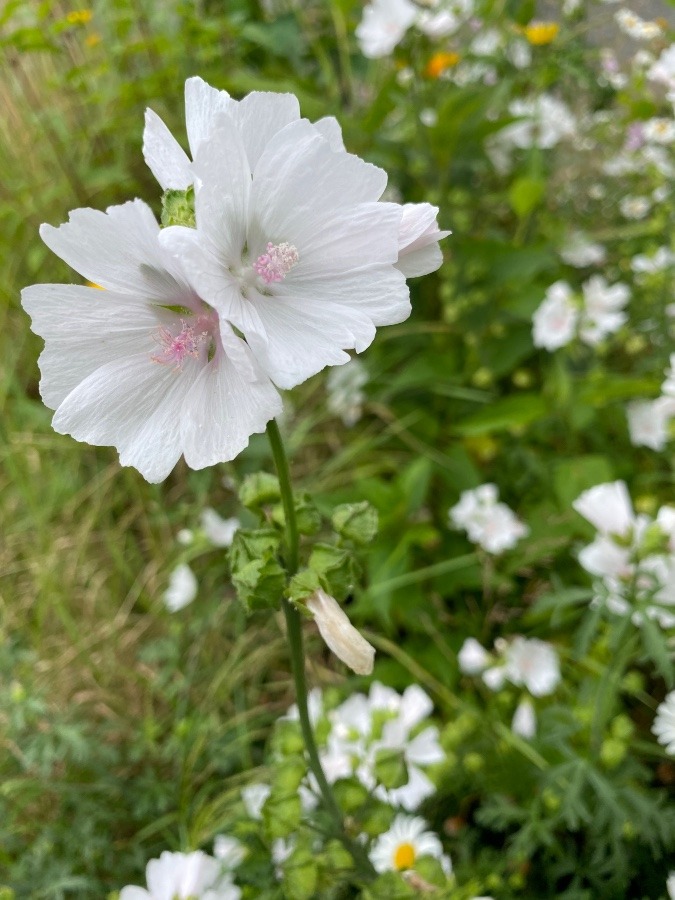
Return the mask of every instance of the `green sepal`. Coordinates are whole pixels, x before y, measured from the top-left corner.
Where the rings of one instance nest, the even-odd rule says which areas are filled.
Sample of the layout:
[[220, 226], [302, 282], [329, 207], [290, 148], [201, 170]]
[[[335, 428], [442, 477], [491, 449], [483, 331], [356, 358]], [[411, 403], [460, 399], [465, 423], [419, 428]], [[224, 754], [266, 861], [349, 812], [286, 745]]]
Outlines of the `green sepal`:
[[310, 900], [315, 897], [318, 877], [318, 867], [313, 853], [308, 847], [299, 846], [291, 854], [283, 865], [283, 886], [285, 895], [293, 900]]
[[302, 814], [301, 800], [298, 794], [280, 796], [273, 792], [267, 799], [262, 809], [263, 825], [264, 831], [267, 839], [272, 841], [278, 838], [286, 838], [297, 831], [300, 825]]
[[299, 605], [302, 610], [306, 601], [322, 586], [318, 573], [312, 569], [302, 569], [291, 578], [285, 596], [295, 604]]
[[313, 549], [307, 566], [318, 575], [321, 585], [325, 591], [334, 597], [344, 598], [352, 593], [357, 580], [357, 567], [352, 555], [349, 551], [329, 544], [317, 543]]
[[387, 789], [392, 789], [400, 787], [408, 783], [409, 779], [409, 775], [403, 754], [400, 750], [385, 748], [377, 751], [375, 761], [375, 775], [378, 781]]
[[171, 189], [165, 191], [162, 197], [161, 223], [163, 227], [177, 226], [195, 227], [195, 212], [194, 189], [191, 185], [186, 191]]
[[238, 494], [239, 499], [243, 506], [253, 510], [257, 510], [264, 506], [275, 504], [281, 499], [281, 492], [278, 478], [270, 473], [258, 472], [246, 476], [240, 486]]
[[[312, 535], [317, 533], [321, 526], [321, 516], [310, 494], [304, 493], [295, 496], [294, 502], [298, 532], [303, 535]], [[285, 518], [283, 505], [279, 504], [272, 510], [272, 520], [281, 527], [285, 527]]]
[[371, 797], [370, 792], [359, 782], [354, 778], [338, 780], [333, 787], [335, 795], [341, 809], [347, 814], [353, 814], [364, 808], [370, 803]]
[[277, 531], [271, 528], [261, 528], [259, 529], [240, 529], [235, 532], [229, 554], [231, 574], [235, 574], [248, 564], [254, 560], [275, 558], [279, 555], [281, 538]]
[[369, 544], [377, 535], [379, 524], [377, 511], [367, 500], [357, 503], [343, 504], [335, 508], [332, 515], [332, 524], [335, 531], [343, 537], [358, 544]]
[[237, 593], [237, 597], [247, 611], [269, 608], [278, 608], [286, 586], [286, 572], [274, 558], [252, 560], [237, 571], [232, 573], [232, 581]]

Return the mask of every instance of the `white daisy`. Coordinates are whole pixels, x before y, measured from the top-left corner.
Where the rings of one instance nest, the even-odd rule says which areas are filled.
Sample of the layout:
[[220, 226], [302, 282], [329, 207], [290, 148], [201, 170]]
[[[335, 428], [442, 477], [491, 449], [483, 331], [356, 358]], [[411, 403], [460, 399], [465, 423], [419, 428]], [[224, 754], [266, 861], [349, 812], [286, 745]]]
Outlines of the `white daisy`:
[[428, 824], [421, 818], [399, 814], [395, 817], [389, 830], [377, 838], [370, 851], [371, 862], [378, 873], [389, 871], [405, 871], [413, 869], [418, 859], [424, 856], [430, 856], [439, 860], [446, 874], [450, 874], [452, 866], [449, 856], [444, 854], [440, 840], [435, 833], [425, 830]]
[[222, 863], [200, 851], [189, 853], [174, 853], [164, 850], [159, 859], [151, 860], [146, 867], [147, 889], [133, 886], [124, 887], [120, 893], [120, 900], [239, 900], [241, 893], [240, 889], [229, 881], [229, 877], [222, 877]]
[[656, 716], [652, 725], [652, 731], [656, 736], [659, 743], [664, 745], [666, 753], [671, 755], [675, 755], [675, 691], [671, 691], [666, 697], [662, 703], [658, 706]]
[[149, 207], [137, 200], [101, 212], [84, 208], [71, 213], [69, 222], [57, 228], [43, 224], [40, 234], [47, 245], [85, 278], [106, 290], [76, 285], [37, 285], [24, 289], [21, 301], [32, 319], [32, 329], [46, 340], [39, 362], [42, 375], [40, 389], [45, 404], [56, 411], [52, 424], [55, 430], [95, 445], [113, 445], [118, 449], [121, 464], [135, 466], [148, 481], [157, 482], [166, 478], [182, 454], [191, 468], [198, 469], [231, 459], [247, 446], [251, 434], [264, 431], [266, 423], [282, 410], [279, 396], [254, 359], [250, 349], [202, 298], [179, 264], [159, 242], [160, 229]]

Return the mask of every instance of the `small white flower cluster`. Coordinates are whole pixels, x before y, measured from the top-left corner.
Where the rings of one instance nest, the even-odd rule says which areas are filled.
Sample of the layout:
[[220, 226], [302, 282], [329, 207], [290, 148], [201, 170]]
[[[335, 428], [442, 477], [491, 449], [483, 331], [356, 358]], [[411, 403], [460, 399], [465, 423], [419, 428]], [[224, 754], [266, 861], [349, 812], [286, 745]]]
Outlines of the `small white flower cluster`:
[[[458, 664], [461, 672], [468, 675], [479, 675], [488, 688], [494, 691], [500, 691], [507, 682], [517, 687], [523, 687], [532, 697], [544, 697], [554, 692], [561, 679], [559, 659], [557, 652], [551, 644], [535, 638], [530, 639], [517, 635], [510, 642], [501, 637], [495, 641], [493, 651], [489, 653], [475, 638], [467, 638], [459, 651]], [[524, 738], [532, 738], [536, 732], [536, 717], [534, 707], [528, 696], [519, 701], [512, 722], [512, 730]]]
[[515, 546], [518, 541], [529, 533], [529, 529], [506, 504], [498, 501], [499, 494], [498, 489], [494, 484], [485, 484], [475, 489], [465, 491], [461, 494], [459, 503], [449, 509], [449, 519], [452, 526], [466, 531], [470, 541], [480, 546], [489, 553], [497, 555]]
[[513, 100], [508, 107], [508, 114], [518, 120], [506, 126], [487, 140], [485, 148], [494, 166], [500, 174], [505, 175], [511, 170], [513, 150], [534, 148], [551, 149], [564, 140], [574, 138], [578, 130], [577, 120], [565, 102], [552, 94], [544, 92], [540, 94]]
[[548, 288], [544, 299], [533, 315], [533, 341], [535, 346], [545, 348], [551, 352], [570, 343], [577, 334], [581, 341], [591, 346], [597, 345], [606, 337], [616, 332], [627, 320], [627, 315], [623, 310], [631, 296], [630, 288], [621, 282], [610, 286], [602, 275], [594, 275], [582, 284], [582, 300], [581, 305], [571, 286], [564, 280], [557, 281]]
[[675, 756], [675, 691], [671, 691], [657, 708], [657, 712], [652, 727], [652, 732], [657, 736], [657, 741], [665, 747], [666, 753]]
[[650, 41], [662, 35], [662, 29], [658, 22], [643, 19], [632, 11], [625, 8], [617, 11], [615, 15], [615, 20], [622, 31], [629, 36], [636, 40]]
[[582, 493], [573, 504], [574, 509], [595, 527], [598, 533], [593, 542], [582, 549], [579, 555], [579, 562], [586, 571], [599, 578], [594, 602], [603, 604], [612, 612], [619, 615], [629, 615], [634, 624], [641, 625], [645, 617], [655, 620], [665, 629], [675, 627], [675, 507], [666, 505], [660, 508], [654, 520], [643, 514], [635, 515], [627, 488], [623, 480], [598, 485]]
[[90, 282], [105, 290], [75, 285], [35, 285], [24, 290], [21, 299], [46, 347], [40, 358], [42, 398], [55, 412], [53, 428], [90, 444], [116, 446], [122, 465], [134, 465], [149, 482], [163, 481], [183, 455], [189, 467], [199, 469], [232, 459], [283, 410], [277, 388], [290, 389], [327, 367], [349, 362], [348, 350], [363, 351], [373, 342], [377, 326], [405, 321], [411, 310], [406, 278], [436, 270], [442, 261], [436, 208], [426, 203], [403, 205], [381, 201], [387, 182], [386, 172], [345, 151], [338, 121], [329, 117], [313, 124], [300, 116], [299, 102], [293, 94], [253, 92], [239, 102], [196, 77], [185, 84], [186, 123], [191, 159], [153, 110], [147, 110], [143, 146], [145, 160], [170, 201], [177, 195], [183, 206], [161, 229], [150, 207], [138, 199], [102, 212], [91, 209], [74, 210], [67, 224], [40, 228], [44, 243]]
[[159, 858], [149, 861], [146, 868], [146, 879], [147, 889], [134, 886], [126, 886], [121, 890], [119, 900], [239, 900], [242, 890], [232, 882], [232, 871], [244, 857], [244, 850], [240, 843], [229, 838], [217, 839], [213, 858], [201, 851], [186, 853], [164, 851]]
[[474, 8], [474, 0], [432, 0], [426, 4], [427, 9], [422, 9], [410, 0], [372, 0], [364, 8], [363, 17], [356, 30], [356, 36], [362, 53], [368, 58], [379, 58], [390, 55], [394, 49], [403, 39], [409, 28], [414, 25], [431, 39], [438, 39], [454, 33], [472, 16]]
[[666, 377], [661, 388], [661, 395], [653, 400], [641, 400], [631, 402], [626, 408], [629, 432], [631, 441], [634, 446], [645, 446], [657, 451], [662, 451], [670, 439], [670, 425], [675, 416], [675, 354], [670, 355], [670, 366], [665, 372]]
[[564, 262], [576, 268], [583, 268], [596, 265], [601, 265], [605, 262], [607, 254], [605, 248], [600, 244], [592, 241], [582, 231], [574, 231], [569, 236], [560, 250], [560, 255]]

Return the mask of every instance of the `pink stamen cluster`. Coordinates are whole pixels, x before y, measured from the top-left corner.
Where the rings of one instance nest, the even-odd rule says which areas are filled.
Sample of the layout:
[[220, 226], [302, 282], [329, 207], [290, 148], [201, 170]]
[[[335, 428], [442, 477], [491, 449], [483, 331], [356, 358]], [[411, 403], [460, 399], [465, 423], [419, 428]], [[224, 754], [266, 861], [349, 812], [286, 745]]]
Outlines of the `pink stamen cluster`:
[[252, 267], [267, 285], [269, 284], [282, 281], [287, 274], [298, 261], [299, 255], [297, 249], [292, 244], [285, 242], [275, 245], [269, 241], [265, 253], [260, 255]]
[[208, 336], [208, 331], [203, 331], [195, 334], [194, 328], [181, 319], [181, 331], [175, 336], [167, 327], [161, 326], [157, 333], [157, 339], [163, 348], [161, 354], [154, 355], [150, 358], [155, 362], [165, 365], [172, 365], [176, 371], [182, 370], [183, 363], [186, 357], [198, 357], [200, 347]]

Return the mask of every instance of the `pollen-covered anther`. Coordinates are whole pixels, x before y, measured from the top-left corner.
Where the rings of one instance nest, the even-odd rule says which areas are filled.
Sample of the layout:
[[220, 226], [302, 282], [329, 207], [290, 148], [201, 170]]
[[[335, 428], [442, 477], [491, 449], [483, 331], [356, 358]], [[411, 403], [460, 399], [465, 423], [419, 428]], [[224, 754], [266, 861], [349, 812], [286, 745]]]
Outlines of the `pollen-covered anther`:
[[260, 255], [252, 267], [267, 285], [282, 281], [287, 274], [299, 260], [299, 255], [296, 247], [288, 242], [283, 242], [276, 245], [270, 242], [267, 245], [266, 252]]
[[171, 365], [177, 371], [181, 371], [186, 357], [198, 357], [200, 347], [209, 336], [208, 331], [196, 332], [192, 326], [181, 320], [181, 330], [176, 336], [165, 326], [160, 327], [156, 335], [156, 340], [163, 348], [161, 353], [151, 356], [152, 361], [165, 365]]

